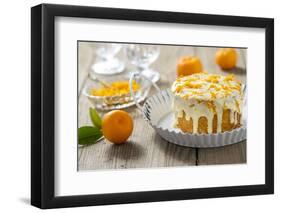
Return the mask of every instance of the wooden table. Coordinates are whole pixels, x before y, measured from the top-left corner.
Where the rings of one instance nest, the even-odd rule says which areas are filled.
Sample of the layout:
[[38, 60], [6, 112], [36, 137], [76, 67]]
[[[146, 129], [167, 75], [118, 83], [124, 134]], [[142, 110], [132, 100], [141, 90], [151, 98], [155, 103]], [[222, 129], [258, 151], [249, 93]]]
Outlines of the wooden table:
[[[141, 114], [138, 109], [134, 106], [123, 110], [125, 110], [130, 113], [134, 120], [134, 129], [128, 143], [121, 145], [114, 145], [105, 140], [105, 139], [95, 144], [78, 148], [78, 170], [115, 169], [138, 168], [162, 167], [201, 165], [216, 164], [231, 164], [246, 163], [246, 140], [236, 144], [218, 148], [192, 148], [175, 145], [164, 140], [144, 121]], [[176, 66], [178, 58], [185, 55], [195, 55], [201, 58], [205, 70], [211, 73], [227, 74], [218, 67], [215, 63], [214, 58], [217, 48], [184, 46], [160, 46], [160, 57], [153, 63], [151, 67], [159, 72], [161, 76], [160, 81], [156, 83], [162, 88], [168, 88], [176, 77]], [[87, 124], [91, 124], [88, 113], [89, 108], [91, 105], [88, 100], [81, 92], [86, 80], [90, 67], [94, 60], [94, 48], [92, 44], [85, 42], [80, 42], [79, 45], [79, 102], [79, 115], [78, 119], [79, 123], [79, 127]], [[237, 49], [239, 55], [237, 68], [229, 73], [235, 73], [235, 76], [243, 82], [246, 81], [246, 49]], [[133, 69], [133, 68], [127, 60], [122, 51], [117, 56], [126, 62], [126, 73]], [[152, 89], [149, 96], [156, 92]]]

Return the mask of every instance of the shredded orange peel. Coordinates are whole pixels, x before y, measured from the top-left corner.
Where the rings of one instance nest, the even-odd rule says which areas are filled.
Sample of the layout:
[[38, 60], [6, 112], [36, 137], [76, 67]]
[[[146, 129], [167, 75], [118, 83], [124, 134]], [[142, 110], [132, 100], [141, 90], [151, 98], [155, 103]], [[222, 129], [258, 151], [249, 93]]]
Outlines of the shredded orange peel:
[[[101, 88], [93, 88], [91, 91], [91, 95], [96, 96], [114, 96], [127, 94], [130, 92], [129, 81], [117, 81], [115, 82], [111, 82], [113, 83], [109, 84], [109, 87], [102, 86]], [[132, 85], [133, 91], [138, 91], [140, 88], [140, 84], [139, 84], [134, 81], [133, 81]]]

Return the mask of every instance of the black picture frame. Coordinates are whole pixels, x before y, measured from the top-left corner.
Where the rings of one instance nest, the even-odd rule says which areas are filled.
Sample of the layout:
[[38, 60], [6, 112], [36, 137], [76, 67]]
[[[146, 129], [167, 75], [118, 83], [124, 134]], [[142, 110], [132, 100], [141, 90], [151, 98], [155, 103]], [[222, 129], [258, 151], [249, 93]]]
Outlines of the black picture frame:
[[[119, 9], [96, 7], [42, 4], [31, 8], [31, 204], [43, 209], [50, 208], [69, 207], [112, 204], [147, 202], [222, 197], [270, 194], [274, 193], [274, 19], [264, 18], [200, 14], [157, 11], [139, 10]], [[230, 186], [209, 188], [187, 189], [121, 193], [66, 196], [55, 197], [54, 193], [55, 185], [54, 154], [55, 148], [54, 144], [55, 134], [55, 75], [54, 62], [55, 58], [54, 33], [54, 24], [55, 18], [60, 16], [67, 17], [94, 18], [117, 20], [126, 20], [151, 22], [174, 23], [208, 25], [245, 27], [265, 29], [266, 36], [265, 61], [266, 108], [265, 143], [265, 184], [257, 185], [235, 186]]]

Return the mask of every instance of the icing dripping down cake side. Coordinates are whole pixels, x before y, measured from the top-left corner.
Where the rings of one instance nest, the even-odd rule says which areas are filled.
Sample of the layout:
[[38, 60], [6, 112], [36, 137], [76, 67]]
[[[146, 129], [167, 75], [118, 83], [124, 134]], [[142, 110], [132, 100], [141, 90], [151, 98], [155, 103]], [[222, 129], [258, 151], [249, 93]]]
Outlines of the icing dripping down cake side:
[[173, 84], [171, 89], [174, 95], [173, 108], [175, 115], [175, 126], [184, 132], [193, 133], [204, 133], [208, 134], [213, 133], [218, 133], [232, 130], [241, 126], [242, 124], [242, 117], [243, 93], [241, 83], [235, 79], [233, 75], [226, 76], [214, 74], [201, 73], [199, 74], [194, 74], [189, 76], [179, 77]]

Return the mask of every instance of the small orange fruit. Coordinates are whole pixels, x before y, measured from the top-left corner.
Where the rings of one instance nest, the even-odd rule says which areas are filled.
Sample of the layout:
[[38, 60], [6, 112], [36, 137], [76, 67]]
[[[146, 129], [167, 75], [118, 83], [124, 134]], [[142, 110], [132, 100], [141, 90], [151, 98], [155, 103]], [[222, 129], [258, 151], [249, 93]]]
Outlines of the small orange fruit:
[[237, 53], [235, 49], [231, 48], [222, 48], [217, 51], [215, 57], [216, 63], [224, 70], [228, 70], [232, 69], [236, 66], [237, 60]]
[[203, 67], [199, 58], [198, 57], [190, 56], [186, 56], [181, 58], [180, 59], [177, 65], [177, 75], [180, 76], [184, 76], [193, 74], [203, 72]]
[[133, 130], [133, 120], [130, 115], [126, 112], [122, 110], [112, 110], [104, 115], [102, 119], [102, 131], [105, 138], [111, 142], [115, 144], [120, 144], [125, 143], [131, 134]]

